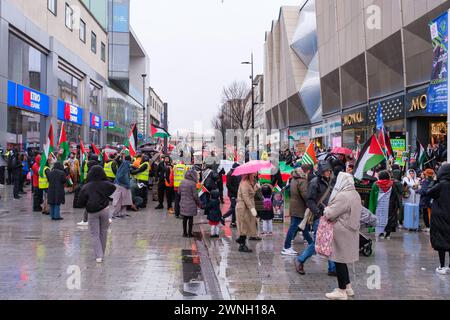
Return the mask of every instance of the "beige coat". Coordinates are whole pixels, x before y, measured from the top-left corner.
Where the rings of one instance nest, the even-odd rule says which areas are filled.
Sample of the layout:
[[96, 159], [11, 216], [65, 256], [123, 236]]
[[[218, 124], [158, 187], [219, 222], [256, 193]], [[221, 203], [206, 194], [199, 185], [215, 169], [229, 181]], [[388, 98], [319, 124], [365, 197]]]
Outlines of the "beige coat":
[[238, 232], [240, 236], [257, 236], [257, 222], [256, 217], [253, 216], [250, 210], [255, 207], [255, 196], [257, 188], [252, 186], [249, 181], [241, 181], [238, 192], [236, 208], [236, 217]]
[[326, 218], [335, 222], [333, 230], [333, 250], [330, 259], [332, 261], [340, 263], [353, 263], [359, 260], [359, 238], [360, 220], [362, 208], [361, 199], [354, 187], [338, 193], [335, 198], [324, 211]]

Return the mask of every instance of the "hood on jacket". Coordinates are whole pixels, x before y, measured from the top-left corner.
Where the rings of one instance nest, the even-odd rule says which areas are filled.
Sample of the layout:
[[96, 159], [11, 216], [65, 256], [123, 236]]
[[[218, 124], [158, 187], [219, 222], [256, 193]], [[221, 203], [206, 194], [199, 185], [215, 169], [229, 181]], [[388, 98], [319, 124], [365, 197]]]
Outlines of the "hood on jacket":
[[39, 165], [40, 165], [41, 157], [42, 156], [38, 154], [35, 158], [35, 163]]
[[196, 183], [198, 182], [198, 175], [196, 171], [192, 169], [188, 170], [185, 176], [185, 179], [193, 181]]
[[107, 179], [106, 175], [102, 167], [98, 165], [94, 165], [90, 170], [87, 177], [88, 181], [91, 182], [106, 181]]
[[239, 167], [240, 165], [240, 164], [236, 162], [232, 165], [232, 169], [235, 169]]
[[443, 164], [439, 170], [438, 173], [438, 180], [441, 181], [441, 180], [450, 181], [450, 164]]
[[307, 179], [307, 175], [303, 170], [302, 168], [299, 168], [295, 169], [292, 173], [292, 177], [295, 179], [301, 179], [299, 178]]
[[392, 171], [392, 175], [395, 180], [400, 181], [401, 181], [402, 177], [402, 173], [400, 169], [396, 169]]
[[332, 171], [332, 168], [329, 162], [325, 161], [320, 161], [318, 165], [318, 173], [319, 175], [323, 175], [324, 172], [330, 170], [328, 171]]
[[64, 167], [62, 163], [58, 162], [57, 162], [53, 165], [53, 169], [55, 170], [59, 170], [64, 171]]

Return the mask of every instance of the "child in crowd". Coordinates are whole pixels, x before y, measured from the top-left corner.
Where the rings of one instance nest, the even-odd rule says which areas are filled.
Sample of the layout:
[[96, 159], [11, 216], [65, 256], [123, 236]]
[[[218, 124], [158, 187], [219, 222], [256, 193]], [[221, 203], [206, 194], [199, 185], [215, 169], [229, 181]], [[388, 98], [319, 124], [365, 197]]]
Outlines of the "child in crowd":
[[208, 222], [211, 227], [211, 238], [218, 238], [220, 231], [220, 223], [224, 224], [220, 207], [220, 193], [218, 190], [214, 190], [211, 192], [211, 196], [207, 203], [205, 207], [205, 215], [207, 215]]
[[273, 203], [273, 191], [271, 185], [266, 184], [261, 187], [262, 201], [263, 199], [262, 208], [259, 210], [258, 215], [262, 222], [263, 226], [263, 230], [262, 235], [269, 235], [269, 236], [273, 235], [273, 220], [274, 216]]

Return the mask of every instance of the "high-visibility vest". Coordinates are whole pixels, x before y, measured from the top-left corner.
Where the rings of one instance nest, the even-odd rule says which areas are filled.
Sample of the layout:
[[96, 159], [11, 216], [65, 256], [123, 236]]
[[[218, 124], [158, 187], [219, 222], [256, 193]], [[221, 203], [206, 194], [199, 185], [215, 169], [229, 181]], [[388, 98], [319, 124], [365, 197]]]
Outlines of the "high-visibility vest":
[[104, 164], [104, 170], [107, 177], [107, 178], [114, 179], [115, 179], [116, 176], [112, 169], [112, 167], [113, 161], [110, 161]]
[[48, 189], [49, 187], [49, 182], [46, 175], [46, 171], [51, 168], [45, 166], [43, 172], [44, 172], [43, 175], [44, 177], [39, 176], [38, 182], [39, 188], [40, 189]]
[[143, 181], [148, 182], [149, 179], [150, 167], [148, 162], [145, 162], [141, 164], [139, 168], [141, 168], [145, 165], [147, 165], [147, 169], [146, 170], [135, 175], [135, 178], [140, 181]]
[[183, 164], [178, 164], [173, 167], [174, 172], [174, 187], [177, 188], [180, 186], [181, 182], [185, 179], [185, 175], [187, 170], [187, 166]]
[[88, 169], [87, 160], [84, 164], [83, 170], [85, 179], [87, 178]]

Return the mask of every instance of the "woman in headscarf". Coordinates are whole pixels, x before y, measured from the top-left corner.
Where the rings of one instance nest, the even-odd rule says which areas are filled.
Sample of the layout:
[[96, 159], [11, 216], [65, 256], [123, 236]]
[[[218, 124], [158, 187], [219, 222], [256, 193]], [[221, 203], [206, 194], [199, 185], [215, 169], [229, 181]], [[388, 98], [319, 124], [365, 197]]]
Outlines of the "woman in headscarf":
[[398, 216], [398, 212], [400, 205], [400, 198], [399, 191], [394, 187], [394, 182], [387, 171], [381, 171], [379, 174], [378, 181], [373, 184], [370, 196], [369, 205], [369, 210], [377, 216], [378, 222], [376, 229], [377, 238], [385, 237], [389, 241], [391, 233], [396, 231]]
[[419, 188], [420, 184], [420, 180], [417, 177], [415, 170], [410, 169], [412, 170], [409, 170], [407, 175], [404, 177], [403, 182], [403, 187], [407, 189], [409, 194], [409, 198], [405, 198], [404, 203], [416, 204], [419, 205], [420, 203], [420, 196], [417, 192]]
[[325, 294], [327, 298], [333, 300], [347, 300], [349, 296], [354, 296], [354, 292], [351, 285], [347, 264], [355, 262], [359, 260], [359, 237], [360, 221], [362, 208], [360, 195], [355, 189], [353, 176], [347, 173], [342, 172], [338, 175], [336, 183], [328, 204], [324, 211], [324, 216], [330, 221], [334, 223], [333, 228], [333, 234], [332, 253], [330, 260], [335, 262], [339, 288], [332, 292]]

